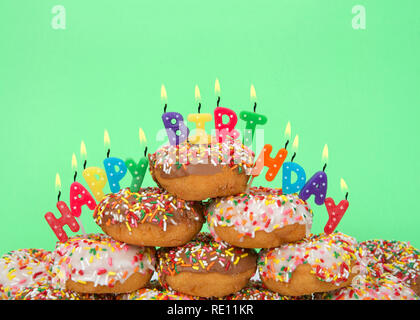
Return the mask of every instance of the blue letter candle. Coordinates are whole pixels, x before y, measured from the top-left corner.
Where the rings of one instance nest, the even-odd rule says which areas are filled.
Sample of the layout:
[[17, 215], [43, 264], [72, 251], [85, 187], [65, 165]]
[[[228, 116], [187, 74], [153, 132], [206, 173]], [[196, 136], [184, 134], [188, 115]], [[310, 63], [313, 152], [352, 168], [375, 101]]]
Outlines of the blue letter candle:
[[[120, 191], [120, 186], [119, 182], [125, 175], [127, 171], [127, 168], [123, 160], [113, 157], [109, 157], [111, 158], [106, 158], [104, 161], [104, 167], [106, 172], [110, 187], [110, 189], [112, 193], [116, 193]], [[118, 167], [118, 170], [116, 170], [116, 167]]]
[[[298, 164], [294, 162], [285, 162], [283, 165], [283, 169], [282, 190], [284, 194], [298, 193], [304, 186], [306, 182], [306, 174], [303, 168]], [[292, 184], [292, 172], [296, 172], [295, 173], [297, 177], [296, 181]]]

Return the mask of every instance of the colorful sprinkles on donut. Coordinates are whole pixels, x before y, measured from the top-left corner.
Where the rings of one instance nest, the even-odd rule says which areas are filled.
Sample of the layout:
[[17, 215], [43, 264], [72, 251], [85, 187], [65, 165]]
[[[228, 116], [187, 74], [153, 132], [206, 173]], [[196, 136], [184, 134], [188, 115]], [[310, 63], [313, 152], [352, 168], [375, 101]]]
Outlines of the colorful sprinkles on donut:
[[207, 211], [207, 220], [210, 231], [217, 241], [222, 240], [217, 235], [214, 228], [218, 226], [225, 227], [234, 227], [239, 234], [240, 241], [244, 236], [255, 237], [255, 232], [260, 231], [271, 232], [277, 229], [293, 224], [302, 224], [306, 225], [306, 232], [308, 237], [312, 224], [312, 211], [307, 203], [299, 198], [296, 194], [283, 194], [281, 189], [275, 189], [263, 187], [251, 187], [248, 193], [244, 193], [234, 196], [218, 198], [211, 203]]
[[3, 293], [7, 295], [25, 287], [42, 285], [47, 283], [52, 279], [48, 272], [51, 252], [41, 249], [18, 249], [20, 250], [11, 251], [5, 254], [0, 260], [0, 283]]
[[254, 251], [244, 249], [231, 246], [224, 242], [217, 242], [207, 233], [200, 233], [191, 241], [182, 247], [161, 249], [158, 254], [160, 259], [159, 270], [159, 274], [174, 275], [182, 271], [209, 272], [235, 272], [239, 264], [252, 264], [253, 260], [255, 264], [255, 255]]
[[150, 158], [153, 167], [162, 169], [166, 175], [171, 175], [175, 171], [183, 171], [187, 174], [187, 166], [192, 165], [205, 165], [212, 164], [214, 167], [222, 165], [229, 166], [232, 170], [237, 169], [239, 173], [244, 172], [248, 175], [250, 175], [254, 162], [254, 152], [246, 146], [239, 140], [231, 137], [227, 137], [224, 142], [217, 142], [214, 138], [211, 144], [195, 144], [185, 141], [178, 145], [166, 145], [156, 151]]
[[420, 272], [420, 251], [409, 244], [411, 243], [392, 240], [368, 240], [360, 243], [360, 247], [366, 252], [366, 261], [369, 272], [371, 273], [373, 277], [380, 277], [385, 273], [390, 273], [409, 285], [413, 287], [417, 285], [417, 294], [419, 294], [418, 284]]
[[192, 219], [199, 222], [202, 218], [200, 214], [197, 210], [194, 203], [190, 201], [185, 201], [177, 198], [162, 189], [155, 187], [149, 187], [138, 190], [140, 192], [131, 192], [129, 188], [122, 189], [117, 193], [108, 194], [97, 207], [94, 212], [94, 218], [97, 224], [101, 225], [102, 223], [109, 224], [125, 223], [129, 232], [139, 224], [150, 223], [160, 226], [164, 232], [166, 231], [168, 224], [173, 225], [177, 225], [181, 219]]
[[127, 244], [113, 240], [113, 239], [103, 234], [90, 234], [86, 236], [76, 236], [71, 238], [65, 243], [58, 243], [53, 253], [55, 259], [52, 269], [52, 273], [56, 275], [55, 279], [57, 283], [61, 288], [65, 288], [65, 281], [70, 280], [84, 285], [91, 281], [95, 286], [107, 286], [111, 288], [118, 282], [123, 282], [129, 278], [133, 273], [140, 273], [153, 272], [155, 261], [152, 248], [131, 246]]
[[354, 238], [338, 232], [328, 235], [324, 234], [314, 235], [298, 242], [280, 246], [280, 247], [260, 252], [258, 263], [261, 278], [272, 279], [281, 282], [289, 282], [295, 269], [300, 265], [307, 264], [311, 265], [311, 273], [315, 275], [319, 280], [332, 283], [339, 285], [347, 280], [352, 272], [351, 268], [356, 266], [360, 267], [361, 256], [362, 252], [357, 250], [357, 244]]
[[384, 273], [382, 276], [377, 278], [370, 275], [359, 275], [354, 278], [350, 286], [334, 291], [315, 295], [314, 299], [319, 300], [419, 300], [419, 297], [409, 287], [405, 285], [396, 277], [388, 273]]

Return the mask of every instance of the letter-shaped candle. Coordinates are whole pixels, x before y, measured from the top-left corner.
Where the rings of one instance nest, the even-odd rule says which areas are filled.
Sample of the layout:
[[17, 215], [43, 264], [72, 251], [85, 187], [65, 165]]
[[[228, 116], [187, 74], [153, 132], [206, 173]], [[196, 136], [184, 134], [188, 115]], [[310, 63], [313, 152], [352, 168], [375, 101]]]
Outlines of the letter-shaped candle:
[[341, 220], [347, 209], [350, 203], [346, 200], [342, 200], [336, 207], [334, 200], [330, 197], [325, 199], [325, 204], [329, 217], [328, 221], [325, 227], [324, 226], [324, 231], [326, 234], [330, 234], [334, 231]]
[[119, 183], [123, 178], [127, 172], [127, 168], [123, 160], [113, 157], [108, 158], [104, 159], [104, 167], [106, 172], [110, 187], [111, 192], [113, 193], [117, 193], [121, 189]]
[[148, 161], [146, 157], [142, 157], [139, 161], [139, 163], [137, 163], [132, 159], [128, 159], [125, 163], [128, 169], [132, 176], [132, 182], [130, 187], [130, 191], [133, 192], [138, 192], [141, 187], [143, 181], [148, 167]]
[[98, 202], [100, 202], [104, 197], [105, 196], [103, 190], [107, 182], [107, 178], [105, 170], [103, 168], [95, 167], [88, 167], [81, 173], [84, 178], [93, 195]]
[[[237, 117], [236, 113], [232, 110], [224, 107], [216, 107], [214, 111], [214, 117], [216, 133], [217, 142], [221, 143], [225, 141], [226, 136], [230, 136], [236, 140], [239, 136], [239, 132], [235, 128], [237, 121]], [[227, 123], [223, 123], [223, 117], [225, 114], [229, 119]]]
[[67, 235], [63, 228], [64, 225], [68, 225], [71, 231], [75, 232], [79, 231], [80, 227], [76, 220], [71, 211], [68, 207], [65, 202], [61, 201], [57, 201], [57, 207], [62, 216], [58, 219], [55, 217], [52, 212], [47, 212], [44, 216], [47, 222], [57, 237], [61, 242], [65, 242], [69, 239]]
[[162, 119], [171, 145], [178, 145], [183, 142], [187, 139], [189, 134], [189, 128], [185, 125], [183, 117], [180, 113], [176, 112], [167, 112], [162, 115]]
[[[270, 155], [272, 151], [272, 147], [270, 144], [266, 144], [263, 149], [264, 155], [263, 154], [264, 160], [264, 166], [269, 168], [267, 172], [265, 177], [267, 181], [271, 181], [275, 178], [283, 164], [286, 158], [288, 153], [286, 149], [283, 148], [278, 151], [275, 157], [276, 158], [271, 158]], [[257, 158], [257, 167], [257, 168], [261, 166], [258, 162], [260, 159], [261, 153], [258, 160]], [[260, 170], [261, 171], [262, 167]]]
[[[298, 164], [294, 162], [285, 162], [283, 165], [283, 173], [282, 186], [282, 190], [284, 194], [290, 194], [299, 192], [304, 186], [306, 182], [306, 174], [303, 168]], [[297, 177], [296, 181], [292, 183], [292, 172], [296, 172], [295, 173]]]
[[76, 217], [80, 217], [82, 211], [81, 207], [86, 204], [90, 210], [94, 210], [96, 206], [96, 203], [94, 199], [84, 186], [82, 185], [78, 182], [74, 182], [71, 184], [70, 191], [70, 206], [72, 214], [72, 215]]
[[211, 143], [211, 137], [206, 133], [205, 128], [205, 124], [210, 121], [212, 120], [212, 115], [208, 113], [200, 114], [196, 113], [198, 114], [189, 114], [187, 118], [188, 121], [193, 122], [196, 124], [196, 134], [194, 135], [190, 135], [189, 137], [189, 141], [194, 144], [206, 144]]
[[325, 204], [324, 203], [327, 191], [327, 174], [323, 171], [319, 171], [312, 176], [307, 182], [300, 192], [299, 196], [301, 199], [306, 201], [311, 195], [314, 195], [316, 204], [319, 205]]

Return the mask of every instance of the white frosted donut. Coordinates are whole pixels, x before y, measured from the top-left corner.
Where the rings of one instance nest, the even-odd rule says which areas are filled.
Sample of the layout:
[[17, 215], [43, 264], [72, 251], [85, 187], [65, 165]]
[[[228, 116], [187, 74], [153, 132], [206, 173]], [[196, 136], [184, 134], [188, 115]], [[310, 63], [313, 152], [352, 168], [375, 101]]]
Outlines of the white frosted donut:
[[399, 279], [391, 274], [384, 274], [380, 277], [376, 278], [369, 275], [359, 275], [354, 278], [350, 286], [334, 291], [317, 295], [315, 299], [334, 300], [419, 300], [419, 298], [412, 289], [411, 289]]
[[282, 194], [282, 190], [262, 187], [253, 187], [246, 193], [222, 198], [218, 198], [211, 202], [206, 212], [208, 225], [210, 231], [217, 241], [223, 240], [228, 241], [228, 239], [221, 239], [214, 228], [221, 227], [233, 227], [238, 234], [240, 243], [246, 237], [255, 238], [256, 232], [261, 231], [268, 233], [284, 228], [284, 227], [298, 224], [305, 227], [307, 237], [310, 233], [313, 215], [309, 205], [295, 194]]
[[137, 273], [144, 274], [153, 272], [155, 263], [154, 253], [154, 249], [146, 247], [141, 247], [133, 246], [120, 242], [114, 240], [110, 237], [103, 234], [89, 234], [86, 236], [78, 236], [70, 238], [66, 243], [57, 243], [56, 247], [52, 254], [54, 259], [52, 271], [56, 276], [53, 281], [60, 287], [64, 288], [68, 280], [84, 285], [91, 283], [94, 287], [101, 286], [112, 288], [117, 282], [122, 284], [132, 275]]
[[6, 253], [0, 260], [0, 287], [2, 287], [2, 291], [12, 294], [16, 291], [25, 287], [32, 286], [36, 286], [49, 283], [51, 277], [48, 272], [50, 256], [51, 252], [41, 249], [20, 249]]
[[[332, 288], [336, 287], [337, 289], [344, 286], [361, 270], [362, 252], [357, 250], [357, 241], [353, 238], [347, 235], [337, 232], [329, 234], [312, 235], [296, 243], [286, 244], [274, 249], [262, 250], [259, 255], [258, 266], [261, 278], [264, 284], [269, 280], [285, 287], [292, 286], [292, 278], [295, 284], [298, 279], [293, 278], [295, 272], [299, 267], [308, 265], [310, 269], [309, 273], [316, 278], [319, 282], [308, 281], [308, 288], [312, 286], [313, 291], [294, 295], [308, 294], [315, 292], [330, 291], [334, 289], [323, 290], [333, 284]], [[299, 292], [299, 288], [293, 288], [293, 291]], [[305, 282], [309, 278], [304, 278]]]

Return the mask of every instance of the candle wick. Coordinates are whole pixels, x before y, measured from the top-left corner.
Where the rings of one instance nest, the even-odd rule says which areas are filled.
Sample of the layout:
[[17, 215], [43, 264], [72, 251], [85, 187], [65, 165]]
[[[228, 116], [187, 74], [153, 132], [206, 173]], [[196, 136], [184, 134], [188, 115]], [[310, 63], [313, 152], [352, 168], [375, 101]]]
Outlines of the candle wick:
[[348, 192], [346, 192], [345, 198], [347, 201], [348, 197]]
[[108, 149], [107, 154], [107, 158], [109, 158], [110, 153], [110, 149]]
[[219, 107], [220, 100], [220, 96], [218, 96], [217, 103], [217, 107]]
[[144, 150], [144, 155], [146, 158], [147, 151], [148, 149], [147, 145]]
[[57, 202], [61, 201], [60, 200], [61, 195], [61, 191], [59, 191], [58, 194]]
[[167, 103], [165, 103], [164, 108], [164, 113], [166, 113], [167, 107]]
[[74, 182], [76, 182], [77, 172], [78, 171], [75, 171], [74, 178]]
[[198, 113], [200, 113], [201, 107], [201, 102], [199, 102], [198, 107]]
[[84, 162], [83, 168], [86, 169], [87, 161], [86, 159]]
[[296, 153], [295, 151], [291, 159], [291, 161], [292, 163], [296, 155]]
[[286, 150], [289, 143], [289, 140], [287, 140], [285, 144], [284, 150], [285, 148]]
[[326, 166], [327, 168], [327, 163], [325, 163], [322, 170], [323, 171], [325, 172]]
[[255, 114], [256, 110], [257, 102], [254, 102], [254, 105], [253, 110]]

